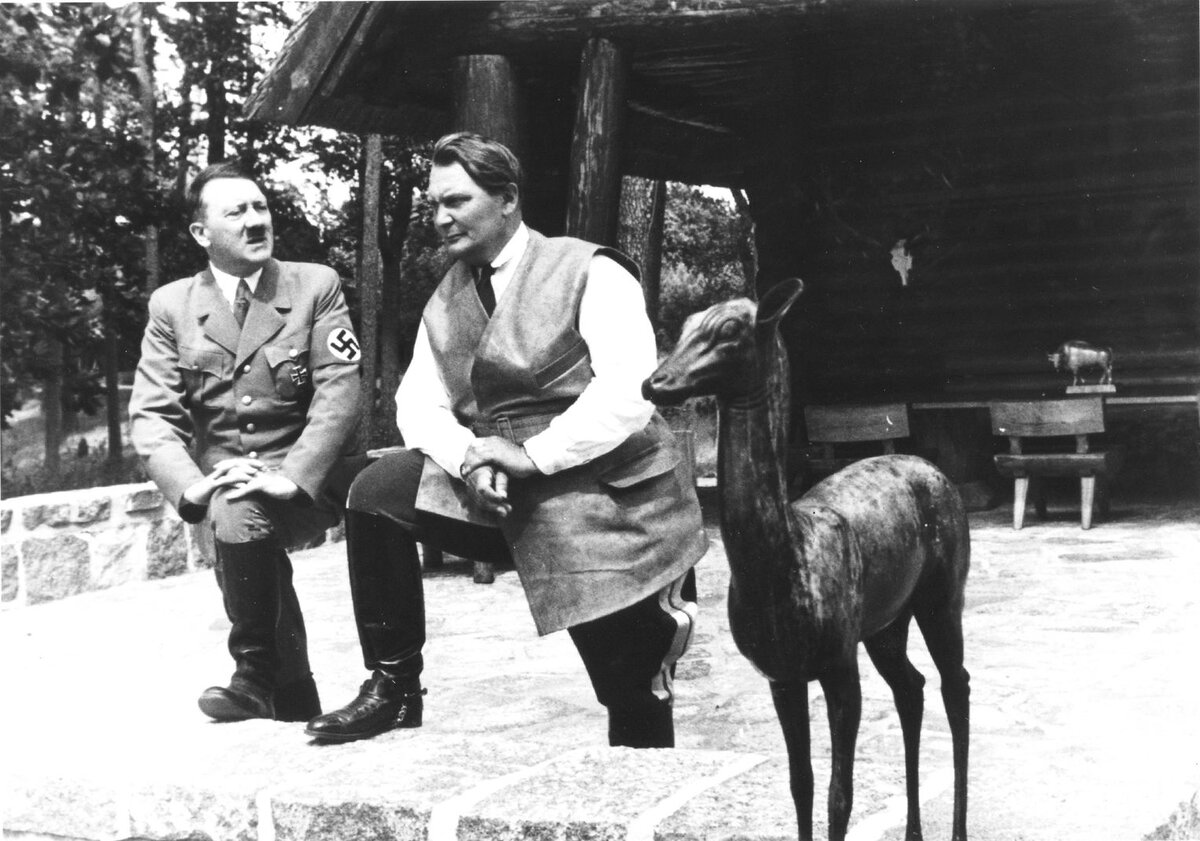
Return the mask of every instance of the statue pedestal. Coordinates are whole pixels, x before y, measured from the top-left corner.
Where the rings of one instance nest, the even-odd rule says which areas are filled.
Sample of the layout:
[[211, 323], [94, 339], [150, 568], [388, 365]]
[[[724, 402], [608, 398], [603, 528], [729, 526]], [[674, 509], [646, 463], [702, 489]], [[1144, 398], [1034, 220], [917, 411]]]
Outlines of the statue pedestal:
[[1066, 387], [1066, 394], [1083, 394], [1106, 393], [1116, 393], [1116, 386], [1113, 384], [1091, 384], [1089, 385], [1072, 385]]

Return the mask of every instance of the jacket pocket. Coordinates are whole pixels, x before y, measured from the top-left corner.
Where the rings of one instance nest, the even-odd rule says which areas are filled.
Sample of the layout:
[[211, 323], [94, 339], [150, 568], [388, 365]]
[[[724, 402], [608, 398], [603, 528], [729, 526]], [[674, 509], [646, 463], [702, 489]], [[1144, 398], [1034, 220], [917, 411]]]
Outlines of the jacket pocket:
[[179, 354], [178, 369], [185, 388], [189, 397], [202, 399], [227, 377], [226, 355], [212, 350], [186, 347], [180, 347]]
[[599, 474], [598, 479], [602, 484], [614, 489], [621, 490], [632, 488], [646, 481], [673, 471], [679, 463], [679, 457], [674, 448], [661, 442], [655, 442], [649, 448], [645, 449], [628, 459], [605, 469]]
[[299, 396], [312, 390], [311, 373], [307, 365], [308, 351], [297, 352], [294, 348], [275, 345], [268, 345], [263, 348], [264, 356], [271, 373], [277, 395], [283, 399], [294, 400]]

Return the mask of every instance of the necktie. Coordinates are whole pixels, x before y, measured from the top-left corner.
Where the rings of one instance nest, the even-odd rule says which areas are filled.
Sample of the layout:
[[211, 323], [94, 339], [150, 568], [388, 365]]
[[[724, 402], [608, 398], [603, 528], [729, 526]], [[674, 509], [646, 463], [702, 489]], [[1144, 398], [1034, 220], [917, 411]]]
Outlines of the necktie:
[[233, 312], [240, 329], [243, 326], [247, 312], [249, 308], [251, 294], [246, 280], [243, 278], [239, 280], [233, 304]]
[[490, 265], [486, 265], [479, 270], [479, 275], [477, 281], [477, 289], [480, 300], [485, 310], [489, 317], [493, 314], [496, 304], [495, 295], [492, 284], [492, 280], [493, 269]]

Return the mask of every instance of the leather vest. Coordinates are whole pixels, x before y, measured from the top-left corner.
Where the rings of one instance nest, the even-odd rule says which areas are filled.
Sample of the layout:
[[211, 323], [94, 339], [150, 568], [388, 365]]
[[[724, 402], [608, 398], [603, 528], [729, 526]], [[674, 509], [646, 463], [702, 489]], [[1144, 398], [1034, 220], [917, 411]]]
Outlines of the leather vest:
[[[497, 522], [511, 548], [539, 633], [548, 633], [607, 615], [655, 593], [695, 565], [707, 548], [690, 464], [683, 460], [666, 422], [656, 413], [646, 427], [594, 461], [551, 475], [538, 475], [510, 482], [511, 515]], [[478, 435], [502, 435], [519, 444], [541, 431], [581, 394], [593, 377], [587, 345], [577, 330], [579, 308], [593, 256], [604, 253], [637, 275], [636, 267], [621, 253], [572, 238], [546, 238], [531, 230], [529, 244], [490, 320], [480, 303], [471, 271], [460, 263], [452, 267], [426, 306], [423, 317], [434, 356], [457, 418]], [[486, 522], [480, 512], [472, 511], [461, 482], [427, 461], [417, 507], [462, 520]]]

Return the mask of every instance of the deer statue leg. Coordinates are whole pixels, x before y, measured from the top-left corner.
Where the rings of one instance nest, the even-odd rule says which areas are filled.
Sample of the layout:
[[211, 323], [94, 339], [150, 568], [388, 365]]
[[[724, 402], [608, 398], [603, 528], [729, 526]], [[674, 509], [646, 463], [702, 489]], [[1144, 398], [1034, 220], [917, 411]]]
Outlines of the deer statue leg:
[[919, 793], [919, 761], [920, 733], [923, 716], [923, 690], [925, 679], [912, 664], [907, 655], [908, 632], [911, 614], [904, 614], [889, 626], [864, 642], [873, 663], [891, 689], [901, 724], [905, 756], [906, 791], [907, 807], [906, 841], [918, 841], [922, 838]]
[[776, 711], [783, 733], [789, 760], [790, 788], [796, 811], [800, 841], [812, 841], [813, 774], [812, 770], [808, 702], [808, 687], [806, 682], [785, 683], [772, 681], [770, 686]]
[[931, 657], [941, 676], [941, 691], [951, 732], [954, 770], [954, 797], [952, 841], [967, 841], [966, 825], [968, 773], [970, 688], [968, 671], [963, 667], [962, 593], [960, 588], [955, 596], [940, 606], [915, 614]]
[[829, 823], [829, 841], [844, 841], [853, 802], [853, 769], [857, 736], [861, 715], [861, 689], [856, 659], [852, 648], [851, 659], [820, 679], [827, 705], [831, 737], [831, 778], [828, 801]]

